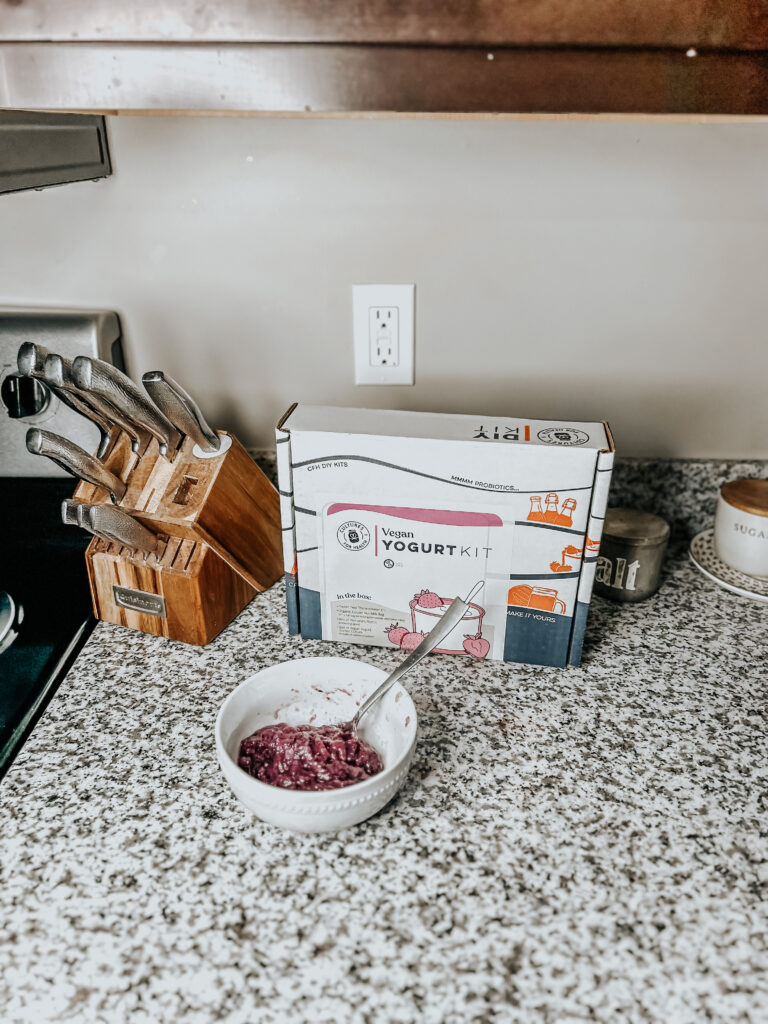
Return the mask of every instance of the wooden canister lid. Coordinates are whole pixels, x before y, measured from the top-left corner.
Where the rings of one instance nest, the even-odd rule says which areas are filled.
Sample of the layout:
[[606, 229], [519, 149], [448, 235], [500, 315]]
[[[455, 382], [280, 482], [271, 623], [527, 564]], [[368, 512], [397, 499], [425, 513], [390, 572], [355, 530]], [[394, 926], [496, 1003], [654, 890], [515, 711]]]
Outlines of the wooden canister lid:
[[723, 498], [729, 505], [746, 512], [762, 516], [768, 516], [768, 480], [756, 479], [742, 479], [726, 482], [721, 489], [721, 494]]
[[670, 532], [669, 524], [659, 516], [633, 509], [621, 508], [608, 508], [603, 533], [604, 538], [608, 536], [623, 540], [630, 541], [635, 545], [656, 545], [664, 542], [668, 539]]

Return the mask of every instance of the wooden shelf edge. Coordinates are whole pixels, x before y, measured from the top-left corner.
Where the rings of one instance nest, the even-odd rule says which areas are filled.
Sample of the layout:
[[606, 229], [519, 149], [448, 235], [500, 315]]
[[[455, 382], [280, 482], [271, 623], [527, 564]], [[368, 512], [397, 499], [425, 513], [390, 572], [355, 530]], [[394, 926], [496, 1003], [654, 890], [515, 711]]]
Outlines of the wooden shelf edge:
[[270, 43], [327, 43], [459, 46], [560, 46], [711, 47], [747, 50], [768, 48], [768, 6], [761, 0], [649, 0], [627, 5], [610, 0], [547, 0], [543, 2], [492, 0], [445, 4], [444, 0], [423, 0], [408, 4], [379, 0], [351, 3], [346, 0], [221, 0], [216, 4], [190, 0], [160, 0], [154, 3], [117, 3], [111, 0], [6, 0], [0, 22], [0, 41], [193, 44]]
[[768, 113], [749, 115], [742, 114], [610, 113], [525, 113], [503, 112], [423, 112], [375, 111], [320, 111], [314, 112], [245, 110], [135, 109], [67, 109], [71, 113], [83, 113], [119, 117], [165, 117], [267, 119], [344, 120], [387, 120], [553, 122], [559, 121], [612, 123], [635, 122], [656, 122], [694, 124], [768, 123]]
[[545, 49], [343, 45], [266, 44], [214, 46], [169, 46], [81, 44], [0, 44], [0, 63], [5, 71], [2, 106], [27, 109], [212, 114], [262, 116], [385, 116], [553, 118], [678, 117], [768, 117], [768, 52], [703, 53], [689, 59], [683, 51], [564, 48]]

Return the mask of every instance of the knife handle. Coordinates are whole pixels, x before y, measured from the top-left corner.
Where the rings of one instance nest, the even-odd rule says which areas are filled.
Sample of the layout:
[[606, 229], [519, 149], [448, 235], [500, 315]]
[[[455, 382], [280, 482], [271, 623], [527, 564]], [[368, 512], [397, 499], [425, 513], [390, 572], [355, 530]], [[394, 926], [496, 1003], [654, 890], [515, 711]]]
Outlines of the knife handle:
[[208, 424], [198, 405], [180, 385], [161, 371], [155, 370], [143, 374], [142, 381], [145, 389], [155, 405], [183, 435], [189, 436], [202, 451], [210, 454], [219, 452], [221, 445], [221, 438]]
[[102, 533], [97, 532], [90, 523], [89, 511], [93, 506], [88, 503], [81, 502], [77, 502], [77, 507], [75, 511], [76, 523], [83, 529], [95, 536], [112, 544], [112, 538]]
[[70, 499], [65, 499], [62, 503], [62, 521], [67, 525], [76, 525], [92, 535], [108, 542], [113, 543], [113, 538], [105, 534], [99, 533], [93, 529], [87, 517], [87, 512], [92, 506], [86, 503], [77, 501]]
[[42, 379], [50, 386], [56, 388], [87, 408], [91, 408], [107, 426], [108, 431], [113, 423], [131, 438], [133, 451], [146, 448], [151, 436], [149, 432], [140, 430], [95, 394], [86, 394], [78, 387], [73, 378], [72, 361], [60, 355], [49, 353], [43, 362]]
[[66, 525], [80, 525], [78, 520], [77, 509], [82, 503], [69, 499], [63, 499], [61, 507], [61, 514], [62, 522]]
[[20, 347], [17, 354], [17, 365], [19, 373], [24, 376], [33, 377], [41, 377], [45, 360], [51, 353], [48, 349], [41, 345], [30, 342], [25, 342]]
[[127, 485], [104, 467], [100, 461], [72, 442], [56, 434], [36, 428], [30, 428], [26, 436], [26, 448], [32, 454], [46, 456], [72, 475], [96, 486], [106, 489], [112, 496], [114, 500], [119, 500], [124, 495]]
[[95, 536], [99, 536], [103, 539], [111, 542], [111, 538], [97, 534], [86, 520], [84, 513], [90, 506], [85, 503], [70, 499], [63, 499], [61, 508], [62, 522], [66, 525], [73, 525], [78, 526]]
[[46, 381], [45, 383], [56, 396], [61, 403], [92, 422], [99, 430], [100, 438], [96, 453], [99, 460], [104, 457], [109, 449], [112, 437], [110, 424], [94, 410], [85, 403], [78, 400], [76, 396], [58, 388]]
[[77, 525], [93, 535], [111, 543], [116, 542], [134, 549], [138, 549], [147, 554], [160, 552], [162, 545], [156, 536], [129, 515], [111, 506], [95, 505], [66, 498], [62, 503], [62, 521], [68, 525]]
[[102, 505], [84, 505], [83, 518], [91, 530], [98, 535], [147, 554], [160, 554], [164, 545], [155, 534], [127, 513], [112, 506]]
[[88, 393], [93, 393], [102, 398], [132, 423], [154, 435], [159, 443], [161, 454], [165, 455], [169, 448], [175, 450], [181, 442], [181, 434], [139, 389], [131, 379], [116, 368], [100, 360], [84, 356], [77, 356], [73, 362], [73, 379], [80, 389]]
[[66, 392], [56, 381], [45, 378], [45, 363], [52, 355], [46, 347], [27, 341], [20, 346], [17, 356], [17, 364], [19, 372], [22, 376], [34, 378], [43, 382], [62, 404], [88, 419], [96, 425], [100, 433], [100, 440], [97, 452], [99, 458], [103, 457], [109, 447], [111, 436], [111, 426], [104, 417], [75, 394]]

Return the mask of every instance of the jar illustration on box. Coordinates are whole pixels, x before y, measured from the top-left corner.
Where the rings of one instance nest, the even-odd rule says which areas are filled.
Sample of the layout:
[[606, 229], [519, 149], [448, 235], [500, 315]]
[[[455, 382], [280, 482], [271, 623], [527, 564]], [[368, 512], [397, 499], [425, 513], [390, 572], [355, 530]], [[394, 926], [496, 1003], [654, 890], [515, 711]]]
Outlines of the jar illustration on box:
[[559, 598], [557, 590], [549, 588], [521, 584], [510, 589], [508, 595], [508, 604], [565, 614], [566, 610], [565, 602]]
[[557, 493], [551, 492], [546, 494], [545, 503], [545, 508], [543, 520], [549, 523], [556, 523], [559, 515], [558, 506], [559, 497]]
[[571, 497], [565, 498], [560, 506], [560, 495], [555, 492], [548, 492], [545, 497], [545, 508], [542, 510], [542, 495], [534, 495], [530, 496], [530, 509], [526, 518], [527, 522], [540, 522], [567, 528], [573, 528], [573, 515], [577, 506], [577, 500]]
[[541, 505], [542, 499], [541, 495], [534, 495], [530, 497], [530, 510], [527, 516], [527, 520], [531, 522], [544, 522], [544, 512]]

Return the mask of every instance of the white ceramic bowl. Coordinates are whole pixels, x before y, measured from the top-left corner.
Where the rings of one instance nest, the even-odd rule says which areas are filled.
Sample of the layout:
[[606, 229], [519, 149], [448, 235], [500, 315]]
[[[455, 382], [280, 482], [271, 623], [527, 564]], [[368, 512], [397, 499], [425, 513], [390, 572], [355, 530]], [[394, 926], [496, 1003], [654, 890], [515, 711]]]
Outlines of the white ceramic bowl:
[[373, 746], [383, 761], [383, 771], [367, 780], [341, 789], [316, 792], [286, 790], [263, 783], [248, 775], [236, 764], [240, 742], [254, 731], [277, 721], [293, 725], [307, 724], [314, 713], [314, 725], [337, 724], [351, 719], [359, 704], [387, 676], [384, 671], [362, 662], [334, 656], [292, 660], [274, 665], [246, 679], [225, 700], [218, 713], [215, 729], [217, 755], [224, 774], [238, 801], [264, 821], [300, 832], [334, 831], [361, 822], [382, 809], [397, 792], [406, 778], [415, 747], [417, 719], [413, 701], [398, 683], [362, 718], [359, 735]]

